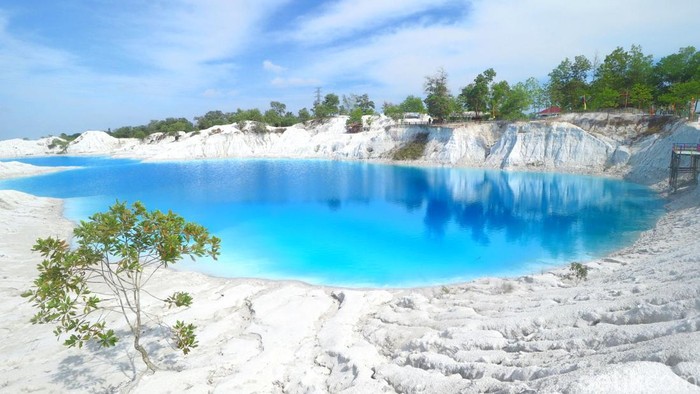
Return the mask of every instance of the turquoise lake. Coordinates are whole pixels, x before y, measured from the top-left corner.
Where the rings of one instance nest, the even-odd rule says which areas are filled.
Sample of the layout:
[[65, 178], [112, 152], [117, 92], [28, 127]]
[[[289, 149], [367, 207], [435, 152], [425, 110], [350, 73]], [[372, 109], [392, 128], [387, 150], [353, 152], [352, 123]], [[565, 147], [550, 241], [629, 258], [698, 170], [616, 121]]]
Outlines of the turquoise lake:
[[486, 276], [511, 276], [536, 272], [558, 265], [599, 257], [632, 243], [641, 231], [651, 228], [663, 211], [663, 201], [646, 187], [618, 180], [572, 175], [455, 168], [429, 168], [318, 160], [213, 160], [152, 163], [108, 158], [59, 156], [42, 158], [12, 159], [36, 165], [83, 167], [75, 170], [39, 176], [0, 181], [0, 189], [14, 189], [37, 195], [66, 199], [65, 214], [70, 220], [83, 220], [117, 201], [143, 201], [149, 209], [172, 210], [189, 220], [202, 224], [222, 239], [222, 254], [219, 261], [182, 262], [175, 269], [197, 271], [216, 276], [303, 280], [315, 284], [361, 287], [400, 287], [448, 284]]

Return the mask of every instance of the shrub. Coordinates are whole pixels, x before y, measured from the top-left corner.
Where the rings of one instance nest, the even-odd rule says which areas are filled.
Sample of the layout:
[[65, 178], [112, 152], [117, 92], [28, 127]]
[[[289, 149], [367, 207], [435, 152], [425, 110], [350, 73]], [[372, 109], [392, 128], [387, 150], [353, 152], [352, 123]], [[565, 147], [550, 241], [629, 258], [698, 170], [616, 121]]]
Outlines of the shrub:
[[428, 133], [419, 133], [408, 143], [398, 148], [393, 154], [392, 159], [395, 160], [417, 160], [424, 154], [425, 148], [427, 144], [428, 138]]
[[251, 130], [253, 133], [258, 134], [265, 134], [269, 132], [269, 131], [264, 123], [260, 122], [253, 122], [253, 126]]
[[60, 152], [65, 154], [69, 141], [62, 139], [58, 138], [54, 138], [48, 146], [49, 150], [50, 149], [60, 148]]
[[[138, 201], [130, 208], [124, 203], [117, 202], [106, 212], [93, 215], [74, 230], [76, 248], [71, 250], [67, 242], [54, 238], [38, 239], [33, 248], [45, 258], [38, 266], [39, 275], [33, 283], [33, 287], [24, 294], [38, 311], [31, 320], [32, 323], [55, 323], [55, 335], [69, 334], [63, 345], [82, 348], [84, 343], [92, 341], [103, 347], [113, 347], [119, 339], [114, 330], [106, 328], [105, 316], [112, 310], [123, 315], [133, 337], [133, 345], [150, 371], [155, 371], [156, 367], [150, 360], [147, 352], [140, 342], [142, 331], [146, 323], [145, 319], [161, 324], [155, 317], [142, 311], [147, 295], [158, 299], [144, 288], [156, 270], [176, 263], [185, 255], [192, 257], [210, 256], [216, 258], [219, 253], [219, 239], [209, 235], [204, 227], [187, 221], [172, 212], [148, 211]], [[177, 347], [186, 354], [197, 345], [194, 325], [178, 321], [171, 331]], [[193, 299], [187, 292], [176, 292], [162, 301], [169, 306], [189, 306]]]
[[570, 270], [570, 275], [572, 275], [576, 280], [578, 282], [582, 280], [587, 280], [587, 277], [589, 269], [588, 267], [580, 263], [576, 262], [572, 263], [571, 263], [569, 268]]

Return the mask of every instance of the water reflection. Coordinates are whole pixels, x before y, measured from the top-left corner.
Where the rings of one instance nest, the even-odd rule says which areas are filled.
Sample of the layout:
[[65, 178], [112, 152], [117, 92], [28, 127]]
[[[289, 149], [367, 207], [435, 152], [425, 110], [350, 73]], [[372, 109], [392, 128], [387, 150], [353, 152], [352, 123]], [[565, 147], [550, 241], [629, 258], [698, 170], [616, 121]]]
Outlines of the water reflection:
[[[135, 199], [177, 201], [188, 204], [224, 205], [234, 203], [280, 204], [320, 202], [336, 213], [349, 203], [367, 204], [378, 199], [404, 206], [408, 212], [423, 211], [423, 223], [430, 234], [441, 236], [452, 221], [470, 233], [473, 240], [483, 244], [489, 244], [489, 232], [504, 230], [508, 240], [516, 241], [532, 233], [565, 234], [574, 231], [595, 234], [634, 230], [643, 221], [650, 216], [647, 211], [660, 208], [660, 203], [651, 192], [641, 186], [602, 178], [546, 173], [525, 173], [467, 169], [424, 168], [324, 161], [293, 161], [279, 160], [211, 161], [140, 164], [128, 161], [115, 161], [112, 166], [104, 166], [104, 159], [94, 159], [99, 165], [91, 168], [23, 179], [0, 182], [0, 187], [27, 190], [36, 194], [68, 198], [103, 195], [129, 200]], [[58, 165], [66, 165], [71, 159], [57, 158]], [[81, 158], [80, 165], [90, 165], [89, 159]], [[40, 163], [46, 165], [50, 158], [42, 158]]]
[[541, 244], [555, 257], [561, 256], [564, 248], [570, 247], [570, 240], [574, 238], [589, 248], [611, 240], [604, 240], [606, 236], [613, 237], [636, 231], [650, 225], [661, 210], [661, 202], [649, 190], [634, 184], [607, 179], [572, 175], [504, 172], [499, 171], [423, 169], [394, 168], [393, 173], [392, 189], [388, 197], [391, 201], [405, 205], [407, 210], [413, 210], [422, 205], [426, 206], [423, 222], [430, 233], [438, 236], [444, 234], [450, 223], [454, 222], [461, 228], [468, 231], [473, 241], [488, 246], [492, 234], [502, 231], [509, 242], [526, 241], [533, 237], [541, 237]]
[[[258, 249], [244, 251], [254, 261], [280, 260], [291, 267], [320, 276], [325, 268], [334, 276], [345, 264], [358, 274], [371, 271], [384, 276], [381, 283], [390, 283], [404, 277], [406, 270], [427, 277], [459, 277], [469, 270], [464, 263], [478, 261], [484, 274], [495, 274], [510, 264], [553, 258], [573, 258], [580, 255], [606, 253], [627, 241], [639, 230], [650, 227], [660, 212], [662, 203], [647, 189], [638, 185], [607, 179], [572, 175], [524, 173], [471, 169], [425, 168], [328, 161], [252, 160], [221, 160], [165, 163], [99, 162], [90, 167], [89, 159], [80, 159], [83, 169], [29, 178], [0, 181], [0, 189], [9, 188], [40, 195], [64, 198], [88, 197], [105, 208], [117, 199], [129, 201], [142, 200], [149, 208], [170, 209], [207, 226], [212, 232], [230, 234], [230, 250], [242, 250], [241, 238]], [[331, 267], [300, 267], [308, 261], [335, 262]], [[397, 271], [391, 271], [384, 262], [392, 259], [397, 261]], [[371, 268], [357, 265], [367, 261], [374, 263]], [[85, 216], [96, 211], [94, 202]], [[416, 259], [408, 270], [407, 262], [412, 258]], [[332, 280], [320, 280], [321, 283], [339, 283]]]

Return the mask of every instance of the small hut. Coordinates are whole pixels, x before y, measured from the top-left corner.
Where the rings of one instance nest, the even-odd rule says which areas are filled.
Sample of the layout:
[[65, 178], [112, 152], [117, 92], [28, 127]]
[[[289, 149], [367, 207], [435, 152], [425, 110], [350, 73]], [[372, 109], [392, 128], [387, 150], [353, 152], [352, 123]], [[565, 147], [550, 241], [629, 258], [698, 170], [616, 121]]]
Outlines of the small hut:
[[561, 112], [561, 108], [557, 106], [552, 106], [550, 107], [545, 109], [539, 112], [538, 113], [538, 117], [542, 118], [546, 118], [559, 116]]

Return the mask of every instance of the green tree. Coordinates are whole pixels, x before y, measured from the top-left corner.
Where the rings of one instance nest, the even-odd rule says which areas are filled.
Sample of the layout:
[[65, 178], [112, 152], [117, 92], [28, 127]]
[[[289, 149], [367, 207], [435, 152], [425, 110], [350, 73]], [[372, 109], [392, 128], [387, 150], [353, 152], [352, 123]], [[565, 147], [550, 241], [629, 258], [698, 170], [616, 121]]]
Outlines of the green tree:
[[435, 75], [426, 77], [424, 88], [426, 95], [425, 103], [427, 108], [427, 112], [439, 123], [444, 122], [452, 112], [454, 108], [454, 101], [452, 98], [447, 85], [447, 74], [441, 67]]
[[617, 105], [626, 107], [629, 106], [632, 87], [636, 85], [647, 85], [651, 82], [653, 59], [651, 55], [644, 55], [640, 47], [633, 44], [629, 51], [625, 51], [622, 47], [618, 47], [605, 57], [604, 61], [595, 72], [595, 79], [593, 83], [594, 91], [594, 95], [604, 89], [608, 88], [617, 91], [621, 100]]
[[490, 90], [491, 90], [488, 101], [488, 107], [491, 113], [493, 118], [499, 118], [501, 107], [510, 93], [510, 87], [507, 81], [499, 81], [501, 82], [494, 83]]
[[537, 113], [541, 110], [549, 106], [549, 99], [546, 93], [547, 89], [540, 84], [534, 77], [530, 77], [525, 82], [523, 86], [526, 93], [531, 106], [535, 113]]
[[286, 122], [287, 116], [286, 105], [280, 102], [272, 101], [270, 104], [270, 109], [265, 112], [264, 116], [264, 120], [267, 124], [278, 127], [283, 126], [287, 126]]
[[342, 102], [343, 100], [343, 105], [340, 107], [339, 112], [342, 115], [347, 115], [352, 113], [356, 108], [360, 108], [364, 115], [371, 115], [375, 113], [375, 106], [374, 102], [370, 100], [367, 93], [361, 95], [351, 94], [347, 96], [343, 95]]
[[340, 101], [338, 96], [329, 92], [324, 98], [322, 102], [316, 104], [313, 110], [315, 117], [321, 119], [325, 118], [339, 114], [339, 107]]
[[374, 102], [370, 100], [368, 94], [364, 94], [359, 96], [352, 94], [348, 100], [344, 95], [344, 101], [350, 110], [349, 113], [349, 118], [346, 122], [348, 132], [361, 132], [363, 127], [362, 118], [363, 115], [373, 115], [375, 112], [375, 106]]
[[194, 130], [194, 124], [185, 118], [167, 118], [164, 120], [152, 120], [146, 125], [121, 127], [110, 133], [113, 136], [117, 138], [144, 138], [153, 133], [163, 133], [169, 135], [176, 135], [179, 131], [189, 132]]
[[694, 108], [698, 98], [700, 95], [700, 80], [692, 80], [687, 82], [674, 84], [670, 88], [669, 92], [663, 95], [659, 98], [661, 102], [670, 106], [673, 108], [676, 114], [687, 114], [691, 120], [694, 116]]
[[291, 126], [299, 122], [299, 119], [291, 111], [287, 111], [282, 119], [280, 126], [287, 127], [287, 126]]
[[654, 67], [652, 73], [654, 82], [660, 94], [666, 93], [672, 85], [685, 82], [696, 79], [700, 79], [700, 51], [696, 51], [695, 47], [689, 46], [680, 49], [677, 53], [661, 58]]
[[303, 108], [298, 111], [298, 115], [297, 115], [299, 122], [305, 122], [311, 119], [311, 115], [308, 109], [307, 108]]
[[463, 88], [458, 98], [458, 100], [462, 106], [468, 110], [475, 112], [476, 117], [479, 117], [482, 112], [487, 111], [490, 99], [490, 88], [496, 73], [491, 67], [475, 77], [474, 82]]
[[146, 130], [148, 134], [152, 134], [158, 132], [167, 134], [172, 135], [180, 131], [189, 132], [194, 130], [194, 125], [190, 121], [185, 118], [167, 118], [164, 120], [156, 120], [152, 121], [147, 125]]
[[229, 114], [226, 114], [219, 110], [214, 111], [210, 111], [203, 115], [204, 116], [195, 117], [196, 127], [199, 131], [205, 129], [218, 125], [224, 125], [234, 123], [230, 118]]
[[[144, 312], [146, 296], [156, 297], [144, 289], [157, 270], [180, 261], [183, 256], [197, 257], [208, 256], [218, 257], [220, 240], [210, 235], [204, 227], [190, 222], [171, 212], [149, 211], [138, 201], [130, 208], [124, 203], [117, 202], [106, 212], [93, 215], [74, 230], [76, 248], [71, 250], [66, 241], [53, 238], [38, 239], [33, 249], [43, 256], [44, 260], [38, 267], [39, 274], [33, 283], [33, 287], [24, 294], [38, 311], [32, 319], [32, 323], [54, 323], [56, 336], [69, 335], [63, 345], [82, 348], [84, 343], [93, 341], [102, 347], [114, 346], [119, 339], [114, 331], [106, 327], [106, 317], [110, 311], [115, 311], [123, 316], [130, 329], [134, 348], [138, 351], [149, 370], [157, 369], [140, 341], [147, 319], [158, 324], [151, 315]], [[193, 325], [178, 320], [171, 330], [176, 346], [186, 354], [197, 345]], [[161, 300], [170, 306], [190, 306], [192, 298], [187, 292], [177, 292]]]
[[527, 82], [524, 83], [520, 82], [510, 88], [502, 101], [498, 112], [500, 119], [506, 119], [511, 120], [522, 119], [526, 117], [524, 113], [532, 104], [533, 100], [531, 94], [528, 90]]
[[344, 95], [343, 95], [341, 99], [342, 104], [339, 107], [339, 115], [348, 115], [355, 107], [356, 106], [355, 101], [356, 95], [352, 94], [348, 96]]
[[261, 111], [257, 108], [254, 108], [246, 110], [237, 110], [239, 111], [236, 116], [236, 122], [245, 121], [251, 121], [263, 123], [265, 122], [265, 118]]
[[568, 110], [583, 109], [583, 104], [582, 97], [586, 95], [589, 87], [587, 81], [588, 72], [591, 70], [591, 62], [584, 56], [580, 55], [575, 57], [573, 62], [566, 58], [549, 74], [549, 94], [552, 104], [557, 105], [562, 108]]
[[362, 108], [357, 107], [350, 111], [349, 117], [346, 122], [346, 130], [351, 133], [356, 133], [362, 131], [363, 127], [362, 117], [363, 113]]
[[148, 135], [148, 133], [142, 128], [138, 128], [138, 127], [133, 130], [131, 137], [132, 138], [136, 138], [141, 140], [145, 139]]
[[417, 97], [418, 96], [409, 95], [404, 100], [399, 106], [399, 107], [403, 113], [417, 113], [422, 114], [426, 113], [426, 109], [421, 98]]
[[[695, 47], [689, 46], [680, 49], [677, 53], [661, 58], [652, 71], [652, 79], [655, 86], [655, 94], [661, 104], [670, 105], [678, 114], [679, 104], [683, 103], [684, 96], [689, 96], [683, 92], [688, 90], [692, 91], [693, 81], [700, 81], [700, 51], [695, 50]], [[691, 92], [690, 97], [697, 100], [697, 93], [694, 97]]]
[[[400, 105], [396, 105], [386, 102], [383, 105], [382, 110], [385, 116], [392, 118], [395, 122], [403, 118], [404, 111]], [[422, 105], [422, 100], [421, 103]]]
[[619, 95], [618, 91], [608, 87], [603, 87], [597, 89], [594, 94], [591, 101], [591, 108], [596, 110], [614, 108], [618, 105], [619, 101]]
[[625, 78], [625, 88], [631, 91], [632, 87], [637, 84], [644, 85], [648, 85], [652, 83], [653, 63], [653, 55], [645, 55], [642, 51], [641, 45], [632, 45], [628, 53], [628, 59], [627, 72]]
[[635, 104], [637, 108], [641, 109], [647, 106], [651, 101], [653, 97], [652, 92], [652, 87], [638, 83], [633, 85], [630, 93], [630, 101]]
[[282, 121], [282, 117], [279, 116], [274, 110], [270, 109], [264, 113], [264, 121], [265, 123], [276, 127], [281, 126]]
[[373, 115], [375, 112], [375, 103], [371, 100], [369, 98], [368, 94], [364, 94], [358, 97], [356, 103], [358, 108], [361, 110], [363, 115]]

